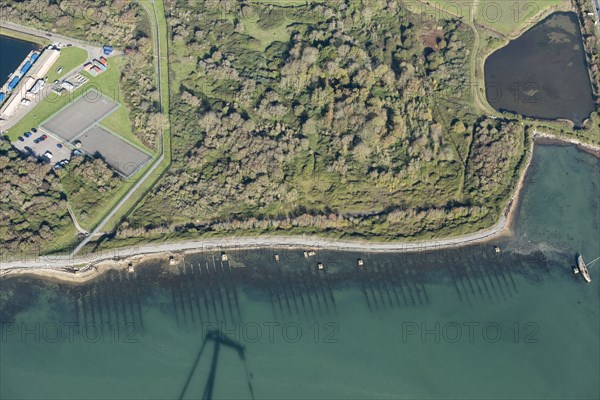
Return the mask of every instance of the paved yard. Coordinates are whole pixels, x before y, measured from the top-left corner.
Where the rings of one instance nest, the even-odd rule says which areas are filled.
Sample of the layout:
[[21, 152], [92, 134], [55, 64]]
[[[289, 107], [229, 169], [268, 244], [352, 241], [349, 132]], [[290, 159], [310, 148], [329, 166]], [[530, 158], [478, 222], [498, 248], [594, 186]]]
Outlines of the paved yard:
[[119, 173], [125, 177], [129, 177], [137, 171], [151, 159], [151, 156], [145, 153], [99, 126], [95, 126], [87, 131], [77, 139], [81, 144], [81, 149], [90, 155], [96, 157], [101, 157], [108, 164]]
[[[28, 138], [24, 138], [24, 142], [16, 141], [12, 143], [16, 148], [24, 152], [29, 150], [39, 157], [42, 158], [46, 151], [50, 151], [52, 154], [52, 158], [47, 160], [54, 164], [63, 160], [69, 160], [71, 157], [71, 149], [61, 141], [51, 136], [50, 136], [45, 140], [38, 143], [34, 143], [34, 139], [38, 138], [44, 133], [39, 131]], [[57, 146], [59, 143], [63, 145], [62, 149]]]
[[120, 106], [118, 103], [107, 97], [95, 90], [91, 89], [73, 103], [67, 106], [41, 125], [42, 128], [50, 133], [59, 137], [67, 141], [71, 141], [105, 117]]
[[[121, 105], [91, 88], [81, 97], [71, 104], [65, 107], [41, 125], [38, 133], [22, 142], [18, 141], [12, 142], [18, 149], [27, 151], [29, 149], [41, 158], [47, 150], [53, 154], [50, 161], [54, 163], [70, 158], [72, 149], [78, 147], [90, 156], [101, 158], [118, 173], [125, 177], [131, 176], [151, 160], [151, 156], [112, 133], [99, 125], [100, 121]], [[47, 134], [48, 138], [37, 144], [32, 141], [43, 134]], [[58, 143], [62, 144], [62, 148], [57, 147]]]

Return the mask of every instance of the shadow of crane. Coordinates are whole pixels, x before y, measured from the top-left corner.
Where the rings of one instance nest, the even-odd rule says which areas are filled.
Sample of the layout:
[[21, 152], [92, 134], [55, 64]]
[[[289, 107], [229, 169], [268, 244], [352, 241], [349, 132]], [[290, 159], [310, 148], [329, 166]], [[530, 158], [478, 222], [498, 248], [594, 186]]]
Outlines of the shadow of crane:
[[204, 390], [202, 399], [209, 400], [213, 399], [213, 393], [215, 381], [219, 354], [222, 345], [237, 351], [238, 355], [243, 362], [246, 373], [251, 398], [254, 399], [253, 387], [250, 380], [251, 376], [248, 369], [245, 356], [245, 347], [238, 342], [231, 339], [225, 335], [219, 330], [211, 330], [206, 333], [199, 351], [179, 397], [180, 400], [183, 400], [192, 379], [195, 371], [206, 346], [210, 340], [214, 343], [210, 372]]

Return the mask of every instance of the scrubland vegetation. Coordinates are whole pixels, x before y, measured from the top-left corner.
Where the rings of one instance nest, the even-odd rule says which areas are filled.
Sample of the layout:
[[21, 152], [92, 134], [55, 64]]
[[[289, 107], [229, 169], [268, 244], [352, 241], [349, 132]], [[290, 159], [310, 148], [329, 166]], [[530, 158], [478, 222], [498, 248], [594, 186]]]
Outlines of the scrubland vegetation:
[[[405, 7], [403, 2], [330, 0], [326, 2], [297, 0], [217, 1], [165, 0], [169, 41], [171, 167], [110, 238], [109, 245], [156, 239], [242, 234], [315, 234], [332, 237], [358, 237], [382, 240], [431, 238], [471, 232], [493, 225], [504, 209], [526, 159], [534, 126], [592, 141], [599, 120], [595, 112], [585, 129], [576, 132], [564, 122], [535, 121], [508, 114], [489, 115], [473, 100], [472, 63], [477, 32], [486, 55], [504, 40], [503, 35], [444, 13], [442, 17], [429, 9]], [[157, 149], [157, 127], [166, 123], [157, 111], [159, 98], [153, 75], [151, 28], [137, 2], [105, 1], [90, 7], [88, 1], [50, 2], [43, 18], [29, 10], [37, 1], [27, 0], [0, 5], [8, 18], [88, 40], [111, 43], [125, 52], [119, 87], [131, 121], [130, 134], [150, 148]], [[92, 223], [89, 206], [120, 191], [100, 161], [85, 160], [69, 169], [71, 176], [27, 163], [3, 143], [0, 165], [4, 190], [16, 195], [3, 198], [1, 232], [8, 239], [4, 248], [15, 249], [30, 243], [49, 243], [51, 234], [75, 231], [66, 209], [66, 196], [82, 224]], [[39, 168], [41, 174], [28, 178], [28, 168]]]
[[491, 225], [498, 216], [514, 181], [514, 170], [523, 156], [524, 127], [512, 120], [490, 120], [473, 109], [469, 83], [469, 50], [473, 40], [472, 31], [458, 20], [434, 20], [406, 12], [397, 2], [332, 2], [282, 7], [248, 3], [168, 1], [168, 24], [171, 28], [171, 123], [173, 134], [173, 165], [163, 180], [121, 227], [117, 239], [170, 232], [174, 235], [275, 232], [280, 233], [322, 233], [337, 236], [357, 236], [390, 239], [402, 237], [426, 237], [463, 232]]

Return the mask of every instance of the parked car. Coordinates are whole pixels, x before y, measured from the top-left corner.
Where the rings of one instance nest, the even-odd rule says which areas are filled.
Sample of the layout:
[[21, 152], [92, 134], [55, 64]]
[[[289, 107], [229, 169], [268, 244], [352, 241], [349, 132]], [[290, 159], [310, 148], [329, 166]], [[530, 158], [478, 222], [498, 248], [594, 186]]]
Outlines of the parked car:
[[73, 149], [73, 153], [72, 151], [73, 156], [81, 156], [83, 154], [80, 150], [75, 149], [74, 151]]
[[58, 163], [54, 165], [54, 169], [57, 170], [62, 169], [62, 165], [61, 165]]
[[31, 136], [31, 132], [25, 132], [24, 135], [25, 138], [29, 138]]
[[24, 140], [24, 138], [20, 136], [19, 135], [18, 140], [23, 142]]
[[48, 138], [47, 135], [45, 135], [45, 134], [41, 136], [43, 140], [47, 139]]
[[36, 133], [37, 133], [37, 129], [35, 128], [31, 128], [31, 132]]
[[57, 146], [58, 148], [62, 148], [64, 146], [62, 144], [58, 143]]
[[40, 138], [36, 138], [35, 140], [34, 138], [34, 143], [37, 144], [40, 142]]
[[45, 156], [50, 159], [54, 158], [53, 157], [53, 155], [50, 151], [46, 151], [44, 154], [44, 156]]
[[61, 165], [68, 165], [69, 163], [69, 161], [65, 159], [66, 160], [62, 160], [61, 163]]

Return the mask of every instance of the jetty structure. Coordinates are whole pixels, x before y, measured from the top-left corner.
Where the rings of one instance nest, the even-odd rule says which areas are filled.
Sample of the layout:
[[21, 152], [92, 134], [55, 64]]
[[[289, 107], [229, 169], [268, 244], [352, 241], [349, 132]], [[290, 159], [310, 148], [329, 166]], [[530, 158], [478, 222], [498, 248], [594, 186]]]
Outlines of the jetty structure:
[[577, 268], [585, 280], [586, 282], [591, 283], [591, 277], [587, 269], [587, 267], [585, 263], [581, 254], [577, 256]]
[[31, 51], [25, 59], [13, 73], [9, 75], [7, 82], [0, 89], [0, 117], [5, 119], [14, 114], [17, 109], [21, 104], [25, 104], [24, 100], [31, 100], [44, 86], [47, 73], [54, 64], [60, 55], [60, 50], [54, 46], [51, 45], [39, 51]]

